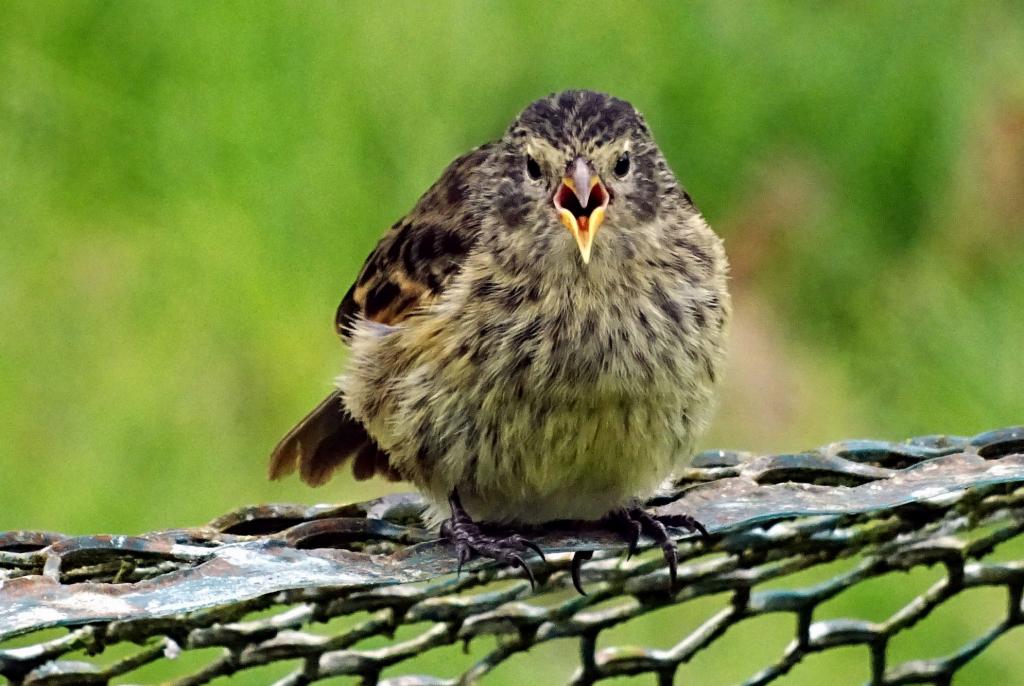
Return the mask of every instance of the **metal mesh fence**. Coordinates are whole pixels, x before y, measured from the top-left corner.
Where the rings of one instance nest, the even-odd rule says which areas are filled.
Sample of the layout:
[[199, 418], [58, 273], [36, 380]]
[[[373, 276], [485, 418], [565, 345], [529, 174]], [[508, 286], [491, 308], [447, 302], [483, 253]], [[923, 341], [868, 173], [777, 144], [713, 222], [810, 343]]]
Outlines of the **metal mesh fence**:
[[[786, 649], [742, 683], [767, 684], [780, 679], [808, 656], [843, 646], [867, 648], [869, 684], [949, 684], [959, 669], [1023, 619], [1024, 559], [1001, 560], [996, 550], [1024, 531], [1024, 428], [993, 431], [972, 438], [931, 436], [900, 443], [849, 440], [799, 454], [763, 456], [731, 452], [705, 452], [647, 505], [657, 515], [692, 514], [713, 534], [707, 541], [680, 535], [679, 585], [672, 594], [660, 551], [626, 560], [621, 539], [613, 532], [570, 525], [545, 527], [534, 539], [550, 552], [548, 563], [530, 561], [539, 584], [535, 592], [517, 572], [474, 561], [456, 579], [453, 552], [420, 525], [418, 496], [403, 495], [343, 506], [268, 505], [235, 511], [200, 528], [163, 531], [141, 536], [68, 536], [22, 531], [0, 533], [0, 674], [12, 684], [98, 684], [131, 682], [152, 663], [173, 661], [191, 652], [215, 649], [209, 661], [176, 677], [175, 684], [199, 684], [279, 662], [290, 666], [276, 684], [299, 685], [351, 674], [357, 683], [399, 686], [476, 683], [512, 657], [552, 640], [571, 639], [579, 648], [572, 684], [590, 684], [622, 675], [650, 675], [649, 683], [673, 684], [680, 669], [735, 626], [772, 613], [791, 615], [795, 631]], [[893, 662], [888, 646], [962, 591], [981, 587], [1004, 589], [1007, 609], [989, 628], [940, 658]], [[935, 583], [882, 621], [814, 618], [822, 605], [850, 588], [893, 572], [931, 566], [944, 571]], [[691, 631], [664, 624], [674, 643], [665, 649], [606, 645], [605, 633], [663, 608], [723, 594], [730, 600]], [[449, 676], [418, 675], [421, 656], [455, 645], [485, 642], [486, 651], [449, 658]], [[589, 595], [576, 595], [568, 580], [571, 551], [597, 550], [582, 572]], [[829, 570], [835, 560], [851, 560], [851, 565], [811, 585], [787, 584], [809, 569]]]

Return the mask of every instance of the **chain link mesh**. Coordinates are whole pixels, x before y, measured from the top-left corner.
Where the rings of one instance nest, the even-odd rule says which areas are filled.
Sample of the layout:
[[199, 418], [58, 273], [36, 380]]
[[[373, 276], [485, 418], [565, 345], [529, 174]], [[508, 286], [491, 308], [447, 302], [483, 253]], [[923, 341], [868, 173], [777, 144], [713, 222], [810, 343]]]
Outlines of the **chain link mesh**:
[[[843, 646], [867, 647], [871, 685], [949, 684], [958, 670], [1022, 620], [1023, 559], [997, 560], [996, 550], [1024, 530], [1024, 428], [993, 431], [972, 438], [933, 436], [897, 443], [849, 440], [800, 454], [764, 456], [720, 451], [704, 453], [647, 505], [658, 515], [693, 514], [713, 532], [709, 541], [680, 537], [679, 585], [672, 594], [660, 551], [626, 560], [617, 534], [591, 526], [553, 524], [534, 538], [550, 553], [548, 563], [530, 562], [539, 582], [535, 593], [517, 572], [476, 561], [457, 578], [451, 550], [421, 526], [418, 495], [400, 495], [344, 506], [271, 505], [241, 509], [202, 527], [131, 536], [67, 537], [47, 532], [0, 532], [0, 674], [12, 684], [103, 684], [131, 679], [136, 670], [195, 651], [216, 649], [215, 657], [171, 683], [192, 685], [282, 662], [293, 666], [276, 684], [293, 686], [351, 674], [362, 684], [409, 686], [472, 684], [514, 656], [546, 642], [569, 638], [578, 642], [578, 665], [570, 683], [584, 685], [623, 675], [651, 674], [659, 685], [673, 684], [679, 669], [737, 625], [768, 614], [789, 614], [796, 628], [791, 641], [775, 660], [742, 682], [749, 685], [774, 683], [808, 656]], [[891, 662], [889, 645], [964, 590], [982, 587], [1003, 589], [1007, 609], [988, 629], [940, 658]], [[881, 622], [839, 618], [815, 621], [815, 611], [842, 592], [892, 572], [935, 566], [944, 571], [935, 583]], [[678, 638], [671, 647], [599, 646], [602, 633], [667, 607], [725, 594], [729, 602], [690, 632], [664, 626]], [[483, 656], [466, 656], [455, 677], [417, 675], [420, 656], [460, 643], [467, 646], [484, 640]], [[589, 595], [577, 596], [569, 582], [571, 551], [596, 550], [582, 572]], [[812, 585], [786, 584], [811, 569], [827, 570], [838, 559], [852, 564]]]

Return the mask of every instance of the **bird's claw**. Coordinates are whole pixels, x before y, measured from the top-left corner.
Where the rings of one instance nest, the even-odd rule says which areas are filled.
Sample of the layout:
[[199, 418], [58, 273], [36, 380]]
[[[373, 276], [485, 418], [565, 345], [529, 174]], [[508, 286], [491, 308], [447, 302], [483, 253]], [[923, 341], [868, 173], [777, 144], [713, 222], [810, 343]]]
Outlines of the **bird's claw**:
[[461, 577], [461, 572], [464, 565], [470, 559], [471, 551], [469, 547], [464, 544], [456, 543], [456, 550], [458, 563], [457, 570], [457, 578]]
[[642, 531], [642, 526], [640, 522], [634, 519], [627, 519], [624, 523], [628, 530], [626, 534], [627, 538], [627, 562], [638, 550], [639, 539]]
[[670, 590], [674, 591], [677, 577], [678, 554], [676, 544], [668, 534], [665, 524], [639, 507], [634, 507], [621, 512], [620, 516], [626, 516], [630, 521], [639, 525], [643, 532], [648, 534], [662, 549], [663, 555], [669, 570], [670, 582]]
[[511, 537], [517, 542], [533, 551], [546, 563], [547, 559], [541, 548], [535, 543], [517, 534]]
[[676, 544], [670, 538], [661, 544], [664, 558], [668, 566], [670, 579], [670, 589], [675, 590], [677, 578], [678, 552]]
[[546, 563], [545, 555], [538, 545], [518, 534], [499, 537], [484, 531], [478, 524], [473, 521], [462, 507], [457, 495], [453, 495], [450, 500], [452, 508], [452, 517], [442, 525], [441, 534], [454, 545], [458, 562], [457, 575], [461, 574], [462, 567], [474, 554], [494, 560], [499, 563], [522, 568], [528, 577], [532, 590], [536, 590], [536, 578], [531, 568], [524, 559], [524, 555], [531, 551], [536, 553]]
[[509, 556], [514, 566], [522, 568], [527, 576], [531, 586], [531, 591], [536, 591], [536, 580], [533, 571], [520, 555], [512, 552]]
[[587, 594], [583, 588], [580, 576], [583, 562], [592, 558], [594, 553], [592, 550], [581, 550], [574, 553], [571, 564], [571, 577], [573, 585], [580, 595], [586, 596]]
[[657, 516], [656, 520], [667, 526], [683, 529], [692, 532], [699, 533], [706, 542], [710, 538], [710, 535], [706, 528], [698, 520], [691, 516], [683, 514]]
[[[625, 533], [627, 545], [627, 560], [636, 553], [640, 534], [645, 532], [662, 550], [669, 572], [671, 590], [675, 590], [678, 572], [678, 549], [674, 540], [669, 536], [666, 526], [673, 526], [700, 533], [706, 541], [710, 536], [705, 527], [690, 515], [671, 515], [663, 517], [656, 517], [640, 507], [632, 507], [614, 512], [606, 519]], [[578, 582], [579, 576], [578, 567], [583, 561], [573, 557], [573, 581], [578, 591], [583, 592]]]

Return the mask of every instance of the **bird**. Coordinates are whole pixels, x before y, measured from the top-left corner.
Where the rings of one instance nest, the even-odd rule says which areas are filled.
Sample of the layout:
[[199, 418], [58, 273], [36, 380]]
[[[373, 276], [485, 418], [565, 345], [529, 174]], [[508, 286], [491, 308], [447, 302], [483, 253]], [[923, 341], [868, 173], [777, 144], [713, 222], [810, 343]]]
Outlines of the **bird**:
[[[669, 166], [641, 112], [625, 100], [589, 90], [568, 90], [537, 99], [520, 112], [502, 136], [455, 159], [408, 213], [383, 234], [335, 312], [335, 330], [351, 352], [332, 392], [276, 444], [268, 474], [274, 480], [296, 471], [308, 485], [319, 486], [349, 462], [355, 479], [411, 480], [429, 503], [426, 518], [454, 548], [460, 567], [474, 555], [522, 568], [534, 585], [534, 576], [524, 558], [544, 551], [524, 534], [553, 521], [598, 521], [620, 530], [634, 553], [641, 532], [661, 546], [675, 586], [677, 553], [666, 523], [708, 534], [692, 516], [665, 523], [640, 506], [674, 470], [687, 462], [711, 419], [724, 360], [731, 307], [725, 249]], [[574, 555], [571, 580], [581, 594], [580, 567], [593, 551]]]

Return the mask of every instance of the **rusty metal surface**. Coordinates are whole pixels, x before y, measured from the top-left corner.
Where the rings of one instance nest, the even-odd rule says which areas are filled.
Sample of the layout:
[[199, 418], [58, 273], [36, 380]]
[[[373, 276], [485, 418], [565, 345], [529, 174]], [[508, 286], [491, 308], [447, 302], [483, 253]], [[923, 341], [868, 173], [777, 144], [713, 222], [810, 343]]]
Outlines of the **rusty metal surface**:
[[[614, 533], [574, 525], [550, 526], [534, 538], [548, 551], [599, 550], [583, 572], [591, 594], [548, 606], [534, 601], [567, 588], [568, 555], [554, 555], [550, 564], [532, 563], [541, 585], [534, 596], [525, 581], [488, 591], [495, 581], [517, 578], [516, 573], [475, 562], [458, 581], [451, 550], [421, 526], [419, 496], [405, 494], [343, 506], [265, 505], [231, 512], [206, 526], [134, 536], [67, 537], [45, 532], [0, 532], [0, 642], [56, 626], [70, 627], [64, 636], [14, 648], [0, 645], [0, 674], [17, 683], [99, 683], [198, 646], [223, 646], [226, 657], [180, 683], [199, 683], [255, 665], [302, 657], [306, 665], [280, 683], [300, 684], [342, 674], [362, 675], [366, 683], [376, 683], [385, 668], [437, 647], [489, 634], [507, 637], [497, 650], [461, 673], [461, 683], [470, 683], [510, 656], [540, 642], [566, 636], [580, 637], [582, 660], [574, 682], [589, 683], [619, 674], [654, 673], [666, 684], [678, 668], [733, 624], [765, 612], [789, 611], [799, 616], [798, 633], [786, 654], [747, 683], [769, 683], [811, 653], [837, 645], [862, 644], [871, 646], [875, 683], [926, 683], [952, 671], [1020, 621], [1024, 564], [970, 562], [1021, 531], [1024, 472], [1024, 428], [993, 431], [972, 438], [935, 436], [903, 442], [845, 441], [800, 454], [763, 456], [732, 452], [704, 452], [648, 505], [655, 513], [694, 515], [713, 533], [713, 544], [689, 539], [681, 543], [680, 593], [666, 594], [667, 574], [659, 558], [622, 561], [620, 540]], [[1011, 598], [1005, 621], [949, 659], [888, 666], [877, 648], [959, 590], [976, 585], [1005, 585]], [[949, 578], [921, 603], [885, 623], [810, 622], [810, 609], [839, 591], [887, 570], [939, 562], [948, 566]], [[736, 601], [670, 650], [595, 649], [596, 633], [658, 607], [725, 590], [736, 594]], [[756, 584], [855, 552], [865, 556], [858, 569], [808, 591], [756, 591]], [[121, 640], [146, 643], [136, 655], [104, 665], [61, 658], [83, 648], [95, 652]], [[377, 616], [338, 636], [327, 637], [300, 631], [312, 622], [367, 609]], [[352, 648], [366, 637], [389, 634], [398, 625], [425, 621], [433, 626], [414, 639], [371, 651]], [[955, 536], [984, 522], [1003, 524], [984, 540], [965, 543]], [[268, 619], [245, 621], [246, 615], [276, 603], [290, 608]], [[402, 684], [457, 683], [452, 680], [411, 677]], [[618, 597], [621, 605], [595, 612], [593, 606]]]

